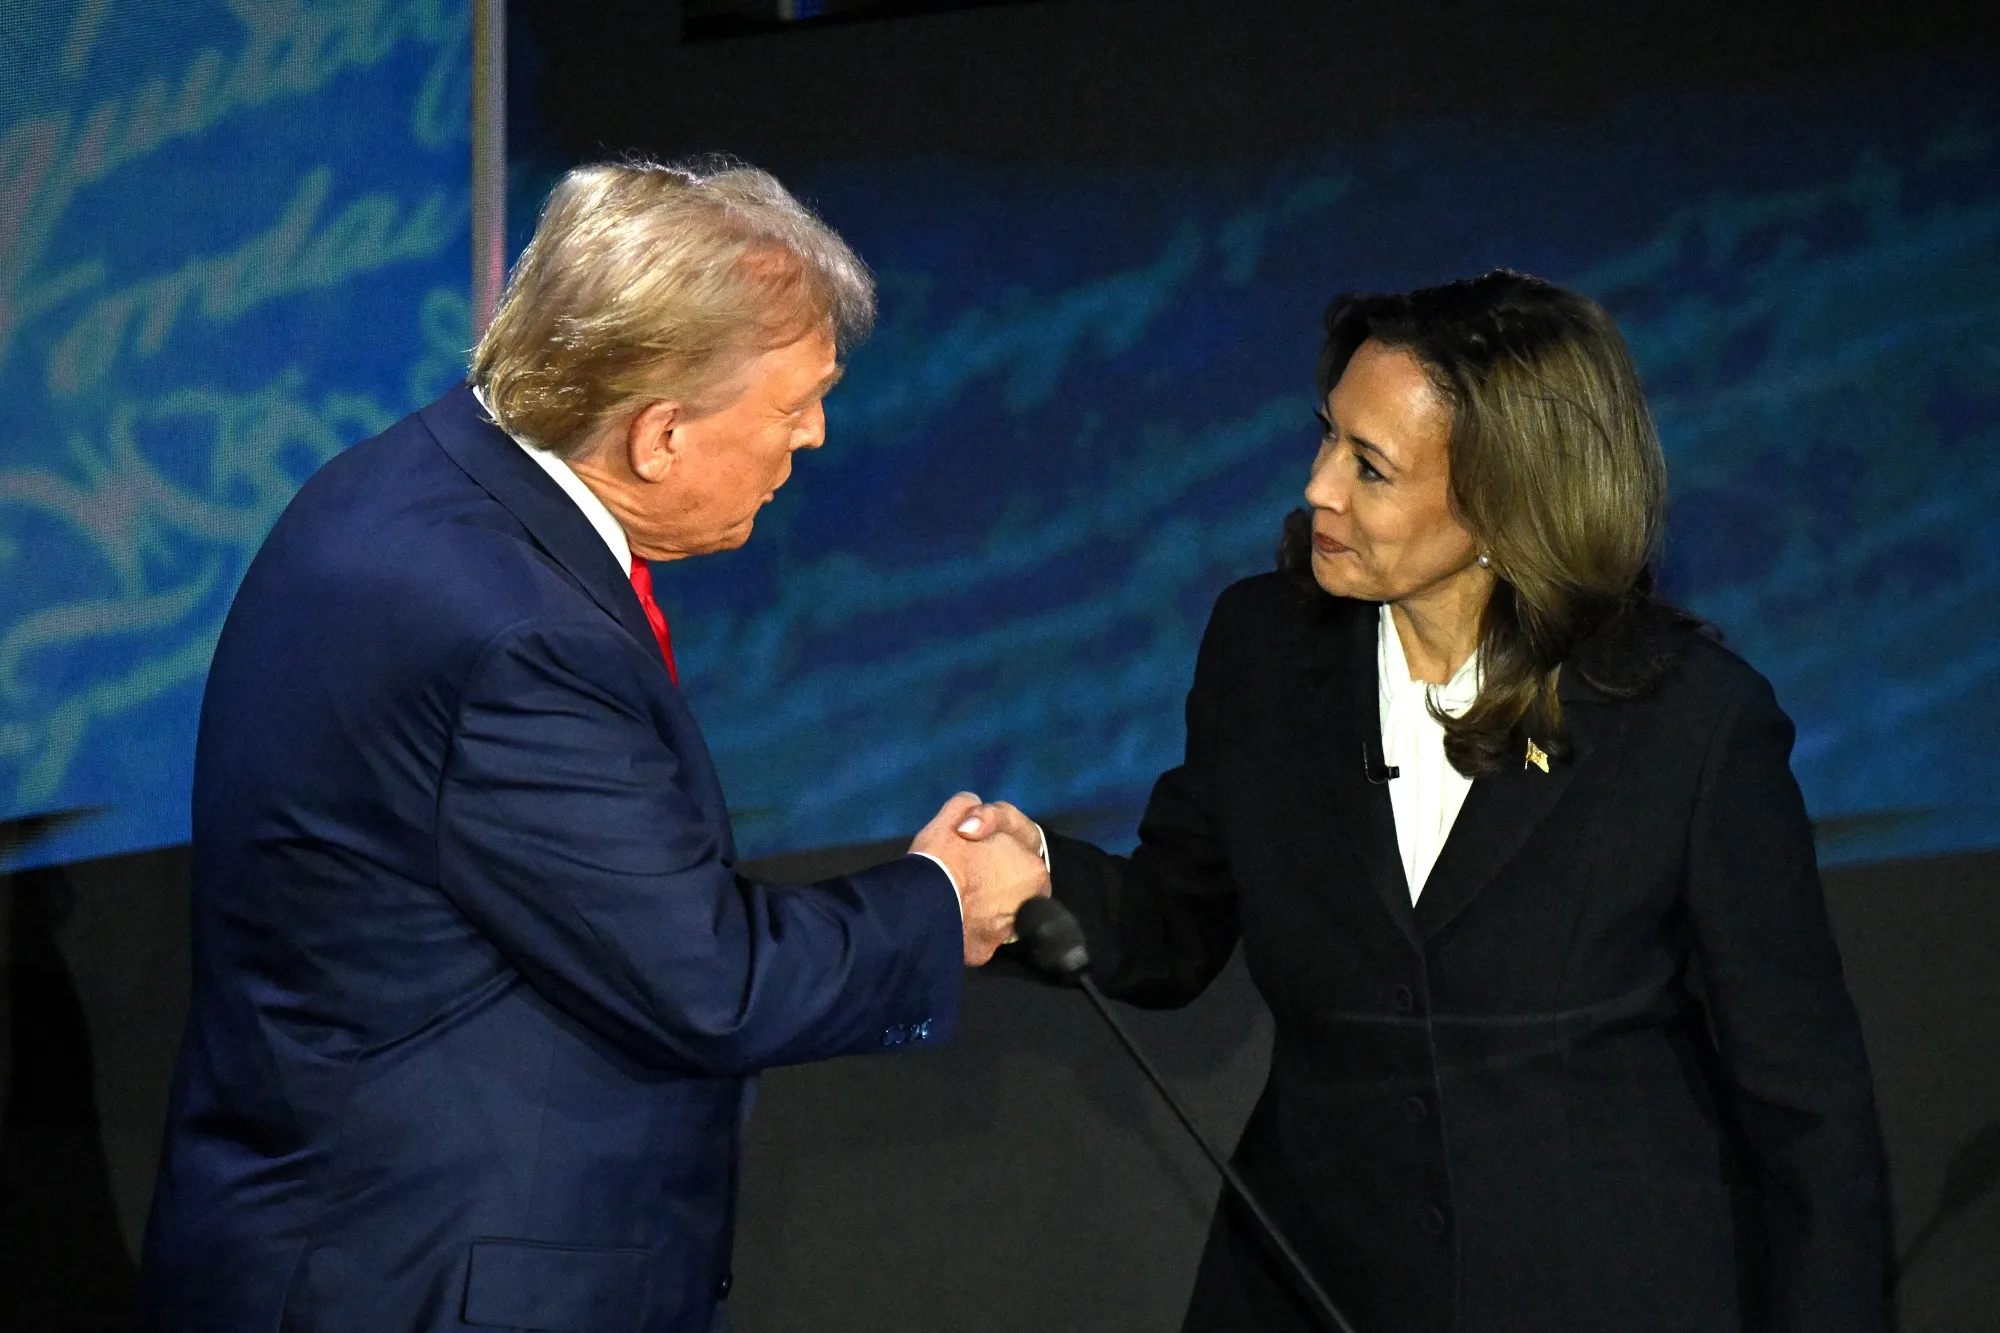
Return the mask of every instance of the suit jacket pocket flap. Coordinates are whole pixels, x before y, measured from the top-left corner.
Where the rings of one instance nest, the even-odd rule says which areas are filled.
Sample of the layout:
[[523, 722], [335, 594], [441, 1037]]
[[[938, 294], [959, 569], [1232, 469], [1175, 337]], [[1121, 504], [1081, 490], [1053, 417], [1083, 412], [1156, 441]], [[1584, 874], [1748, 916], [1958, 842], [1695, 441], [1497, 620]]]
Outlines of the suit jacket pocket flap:
[[569, 1247], [521, 1241], [481, 1240], [472, 1243], [463, 1318], [467, 1324], [562, 1333], [634, 1333], [645, 1324], [651, 1257], [644, 1250]]

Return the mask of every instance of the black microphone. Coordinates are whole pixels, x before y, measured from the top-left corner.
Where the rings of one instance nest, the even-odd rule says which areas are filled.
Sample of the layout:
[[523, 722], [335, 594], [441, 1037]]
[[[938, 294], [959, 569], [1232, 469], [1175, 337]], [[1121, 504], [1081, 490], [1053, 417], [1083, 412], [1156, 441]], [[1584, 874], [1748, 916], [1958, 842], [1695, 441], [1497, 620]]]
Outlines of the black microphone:
[[1379, 742], [1373, 747], [1365, 736], [1361, 743], [1364, 775], [1371, 784], [1380, 785], [1399, 776], [1400, 770], [1398, 766], [1387, 765], [1385, 757], [1378, 759]]
[[1032, 963], [1038, 970], [1070, 982], [1079, 982], [1090, 967], [1088, 948], [1080, 923], [1066, 907], [1052, 898], [1036, 897], [1019, 906], [1015, 918], [1015, 933], [1028, 946]]
[[1091, 963], [1082, 927], [1068, 908], [1051, 898], [1034, 898], [1021, 905], [1015, 916], [1015, 931], [1037, 969], [1078, 986], [1176, 1117], [1257, 1223], [1305, 1293], [1322, 1326], [1337, 1333], [1357, 1333], [1237, 1172], [1210, 1142], [1118, 1020], [1088, 974]]

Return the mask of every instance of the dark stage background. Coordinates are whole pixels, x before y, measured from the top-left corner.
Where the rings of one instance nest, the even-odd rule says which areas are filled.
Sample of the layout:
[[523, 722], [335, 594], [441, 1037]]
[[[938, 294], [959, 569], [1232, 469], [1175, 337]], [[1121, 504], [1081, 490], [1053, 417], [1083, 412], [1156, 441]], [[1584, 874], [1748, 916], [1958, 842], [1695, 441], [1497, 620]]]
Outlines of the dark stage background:
[[[959, 1039], [923, 1055], [841, 1060], [768, 1073], [746, 1151], [732, 1310], [739, 1333], [1171, 1333], [1177, 1326], [1214, 1197], [1213, 1177], [1079, 996], [996, 967], [970, 978]], [[169, 1075], [187, 998], [187, 853], [177, 849], [19, 874], [12, 879], [13, 1092], [0, 1142], [0, 1330], [126, 1330]], [[1984, 853], [1835, 869], [1826, 876], [1830, 906], [1873, 1063], [1893, 1176], [1903, 1333], [1987, 1333], [2000, 1328], [2000, 999], [1992, 958], [2000, 930], [2000, 855]], [[1230, 1140], [1247, 1116], [1268, 1060], [1269, 1025], [1239, 959], [1194, 1007], [1174, 1013], [1125, 1012], [1129, 1024], [1205, 1125]], [[785, 859], [760, 868], [778, 879], [831, 874], [900, 849], [894, 845]]]
[[[830, 434], [740, 553], [660, 570], [686, 683], [722, 766], [745, 847], [780, 878], [841, 869], [969, 785], [1119, 845], [1154, 774], [1174, 760], [1195, 639], [1216, 590], [1263, 567], [1314, 447], [1310, 383], [1319, 309], [1335, 290], [1411, 286], [1507, 263], [1585, 288], [1621, 318], [1647, 377], [1673, 472], [1667, 585], [1772, 678], [1801, 727], [1796, 765], [1817, 823], [1833, 912], [1869, 1037], [1894, 1167], [1905, 1330], [2000, 1330], [2000, 780], [2000, 64], [1983, 5], [1547, 4], [1372, 7], [1303, 0], [1052, 0], [734, 40], [684, 42], [677, 4], [525, 1], [512, 11], [514, 240], [563, 166], [610, 153], [727, 150], [779, 172], [852, 240], [882, 278], [884, 321], [829, 404]], [[6, 1123], [0, 1138], [0, 1329], [122, 1328], [186, 984], [186, 762], [207, 648], [242, 565], [292, 488], [324, 457], [434, 393], [465, 341], [463, 123], [464, 8], [456, 2], [196, 5], [1, 4], [0, 199], [0, 715], [0, 819], [19, 840], [0, 905]], [[747, 1166], [734, 1311], [740, 1331], [1173, 1328], [1214, 1186], [1078, 998], [999, 971], [973, 978], [962, 1039], [940, 1053], [776, 1071], [767, 1081]], [[1134, 1021], [1210, 1125], [1232, 1134], [1260, 1083], [1268, 1031], [1237, 966], [1193, 1009]], [[107, 97], [114, 125], [178, 115], [176, 132], [101, 170], [79, 154]], [[187, 93], [211, 50], [221, 93]]]

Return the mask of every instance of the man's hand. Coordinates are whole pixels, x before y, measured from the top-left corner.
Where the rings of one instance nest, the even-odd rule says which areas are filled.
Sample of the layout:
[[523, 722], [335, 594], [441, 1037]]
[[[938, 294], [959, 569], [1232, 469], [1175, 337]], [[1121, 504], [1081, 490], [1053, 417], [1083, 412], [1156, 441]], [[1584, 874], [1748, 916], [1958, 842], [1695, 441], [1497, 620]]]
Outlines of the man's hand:
[[[948, 802], [914, 840], [909, 850], [934, 856], [949, 868], [959, 887], [967, 966], [983, 966], [1012, 933], [1014, 914], [1022, 902], [1048, 893], [1049, 881], [1031, 825], [1026, 846], [1017, 838], [991, 836], [1000, 805], [984, 806], [975, 794], [961, 793]], [[972, 822], [978, 810], [989, 812], [976, 824]]]

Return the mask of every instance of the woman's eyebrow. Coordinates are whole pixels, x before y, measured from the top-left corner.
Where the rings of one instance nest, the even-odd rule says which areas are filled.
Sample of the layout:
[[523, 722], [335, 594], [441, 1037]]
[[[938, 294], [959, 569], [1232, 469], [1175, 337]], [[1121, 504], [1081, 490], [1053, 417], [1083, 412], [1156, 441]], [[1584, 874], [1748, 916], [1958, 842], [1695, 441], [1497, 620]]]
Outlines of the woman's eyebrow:
[[1394, 471], [1400, 470], [1393, 458], [1379, 446], [1357, 435], [1350, 433], [1348, 437], [1349, 442], [1356, 451], [1369, 454], [1386, 466], [1387, 470]]
[[[1377, 470], [1401, 471], [1394, 459], [1380, 446], [1362, 437], [1349, 432], [1347, 439], [1356, 452], [1368, 454], [1381, 463], [1383, 468]], [[1328, 411], [1323, 408], [1315, 408], [1314, 415], [1321, 424], [1326, 438], [1331, 439], [1337, 436], [1339, 432]]]

